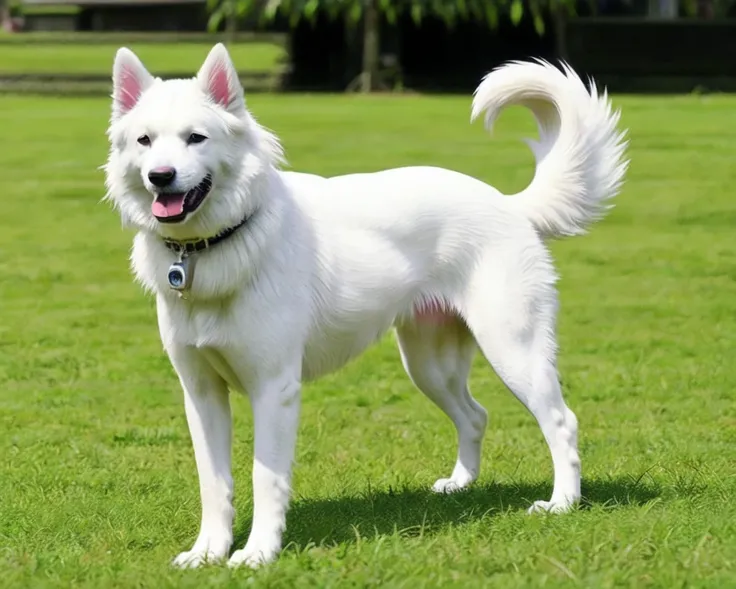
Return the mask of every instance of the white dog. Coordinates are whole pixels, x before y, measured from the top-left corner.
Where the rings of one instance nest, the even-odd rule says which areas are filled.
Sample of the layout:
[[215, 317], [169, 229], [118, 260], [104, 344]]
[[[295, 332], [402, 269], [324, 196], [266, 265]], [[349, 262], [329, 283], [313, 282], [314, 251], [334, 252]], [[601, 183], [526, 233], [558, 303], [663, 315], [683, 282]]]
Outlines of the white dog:
[[181, 383], [200, 481], [202, 508], [201, 530], [191, 550], [176, 556], [175, 565], [192, 566], [228, 557], [233, 538], [230, 389], [249, 395], [255, 422], [252, 529], [245, 547], [232, 553], [228, 564], [253, 566], [273, 560], [280, 552], [288, 504], [302, 383], [343, 367], [394, 326], [404, 367], [415, 385], [449, 416], [458, 431], [458, 458], [450, 477], [437, 479], [433, 491], [450, 492], [465, 488], [477, 478], [487, 414], [469, 393], [467, 382], [473, 356], [478, 347], [506, 385], [536, 418], [550, 449], [554, 466], [554, 487], [550, 501], [536, 501], [529, 511], [567, 511], [581, 496], [576, 416], [564, 403], [556, 372], [556, 275], [543, 238], [579, 234], [608, 208], [607, 201], [618, 193], [626, 171], [625, 142], [606, 95], [590, 91], [568, 67], [563, 72], [544, 62], [511, 63], [488, 74], [474, 96], [472, 118], [484, 114], [489, 128], [503, 107], [517, 103], [529, 107], [537, 119], [541, 140], [532, 144], [537, 164], [532, 183], [520, 193], [508, 198], [478, 179], [435, 167], [411, 167], [331, 178], [279, 171], [283, 156], [278, 140], [255, 121], [244, 104], [243, 91], [225, 46], [216, 45], [194, 79], [165, 81], [152, 77], [131, 50], [120, 48], [115, 59], [109, 159], [105, 167], [108, 196], [126, 223], [136, 229], [131, 265], [138, 280], [156, 295], [160, 336]]

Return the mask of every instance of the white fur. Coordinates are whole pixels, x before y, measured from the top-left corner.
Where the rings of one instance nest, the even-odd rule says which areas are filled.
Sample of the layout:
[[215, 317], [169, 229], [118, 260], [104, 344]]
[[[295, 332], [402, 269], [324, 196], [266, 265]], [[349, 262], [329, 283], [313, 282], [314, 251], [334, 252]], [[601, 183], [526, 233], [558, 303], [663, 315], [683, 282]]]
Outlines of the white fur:
[[[109, 158], [106, 168], [108, 196], [125, 221], [137, 230], [132, 255], [133, 271], [140, 282], [156, 296], [161, 339], [182, 384], [199, 477], [202, 503], [201, 531], [192, 549], [174, 559], [180, 567], [228, 557], [232, 541], [232, 496], [229, 389], [245, 393], [251, 400], [255, 420], [254, 515], [249, 541], [230, 557], [230, 565], [256, 565], [273, 560], [281, 549], [298, 421], [301, 383], [340, 368], [395, 326], [403, 363], [414, 384], [448, 415], [457, 428], [458, 454], [454, 471], [434, 484], [434, 491], [449, 492], [464, 488], [477, 478], [487, 414], [468, 392], [467, 381], [473, 356], [479, 347], [508, 387], [536, 418], [551, 450], [555, 475], [551, 501], [537, 501], [530, 510], [566, 511], [581, 497], [576, 417], [564, 404], [556, 372], [556, 274], [542, 238], [579, 233], [604, 211], [604, 204], [617, 193], [625, 172], [624, 142], [607, 97], [588, 92], [570, 68], [563, 73], [547, 63], [511, 63], [488, 74], [476, 92], [472, 116], [485, 112], [489, 125], [501, 109], [514, 103], [528, 106], [537, 118], [542, 140], [534, 147], [538, 165], [532, 185], [518, 195], [506, 198], [488, 184], [456, 172], [432, 167], [411, 167], [331, 178], [280, 171], [281, 149], [275, 137], [258, 125], [246, 108], [235, 71], [224, 47], [217, 44], [194, 80], [154, 80], [131, 52], [122, 48], [116, 56]], [[178, 224], [159, 224], [151, 213], [152, 189], [146, 173], [155, 166], [174, 166], [181, 190], [193, 187], [207, 172], [213, 176], [214, 188], [200, 209]], [[195, 256], [193, 287], [184, 299], [169, 289], [165, 276], [176, 255], [164, 247], [163, 238], [187, 239], [209, 237], [247, 217], [249, 221], [229, 239]], [[205, 143], [187, 146], [184, 139], [193, 130], [210, 137]], [[126, 89], [133, 90], [140, 88], [132, 108], [125, 108]], [[135, 142], [144, 133], [153, 140], [148, 148]], [[138, 78], [132, 84], [118, 75], [122, 69]]]

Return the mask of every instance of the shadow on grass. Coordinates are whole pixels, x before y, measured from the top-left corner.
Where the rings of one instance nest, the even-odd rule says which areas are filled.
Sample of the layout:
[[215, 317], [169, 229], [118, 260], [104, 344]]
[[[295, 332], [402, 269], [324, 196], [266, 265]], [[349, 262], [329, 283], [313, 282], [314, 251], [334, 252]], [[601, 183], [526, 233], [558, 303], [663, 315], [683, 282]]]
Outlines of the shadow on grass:
[[[318, 499], [295, 499], [289, 512], [284, 544], [302, 549], [311, 542], [326, 545], [355, 542], [357, 535], [368, 537], [392, 533], [396, 530], [405, 535], [433, 535], [449, 524], [461, 525], [508, 511], [526, 510], [535, 500], [550, 498], [551, 484], [542, 482], [534, 484], [491, 484], [475, 486], [468, 490], [450, 495], [438, 495], [428, 489], [378, 490], [369, 489], [364, 495]], [[614, 507], [627, 505], [641, 505], [659, 496], [661, 490], [633, 479], [622, 477], [583, 481], [583, 509], [596, 505]], [[236, 546], [246, 542], [249, 529], [240, 527], [236, 535]]]

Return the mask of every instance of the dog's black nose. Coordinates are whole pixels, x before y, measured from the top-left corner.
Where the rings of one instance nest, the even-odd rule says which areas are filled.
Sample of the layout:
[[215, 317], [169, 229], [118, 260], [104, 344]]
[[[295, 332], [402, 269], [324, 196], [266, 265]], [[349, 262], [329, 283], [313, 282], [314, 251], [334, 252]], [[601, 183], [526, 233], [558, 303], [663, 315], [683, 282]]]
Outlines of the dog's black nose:
[[170, 185], [173, 181], [176, 175], [176, 170], [172, 167], [158, 167], [151, 170], [148, 174], [148, 178], [153, 185], [159, 187], [164, 187]]

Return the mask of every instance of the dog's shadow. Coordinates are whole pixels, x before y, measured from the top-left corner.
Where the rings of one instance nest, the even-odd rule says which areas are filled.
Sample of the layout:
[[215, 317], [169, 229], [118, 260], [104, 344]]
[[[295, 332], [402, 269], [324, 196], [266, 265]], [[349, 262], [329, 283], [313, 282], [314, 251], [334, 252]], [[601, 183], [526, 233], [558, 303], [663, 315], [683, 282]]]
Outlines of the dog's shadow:
[[[295, 499], [289, 512], [284, 545], [299, 550], [310, 544], [327, 545], [354, 543], [359, 538], [398, 532], [409, 535], [431, 535], [449, 524], [461, 525], [508, 511], [526, 509], [536, 500], [549, 497], [551, 490], [548, 481], [534, 484], [505, 484], [493, 483], [473, 487], [468, 490], [448, 495], [435, 494], [428, 489], [384, 490], [376, 491], [368, 488], [362, 496], [345, 496], [332, 499], [311, 500], [307, 498]], [[581, 509], [596, 505], [617, 506], [643, 504], [659, 496], [660, 489], [630, 478], [623, 477], [583, 481]], [[238, 530], [236, 543], [245, 543], [249, 529]]]

